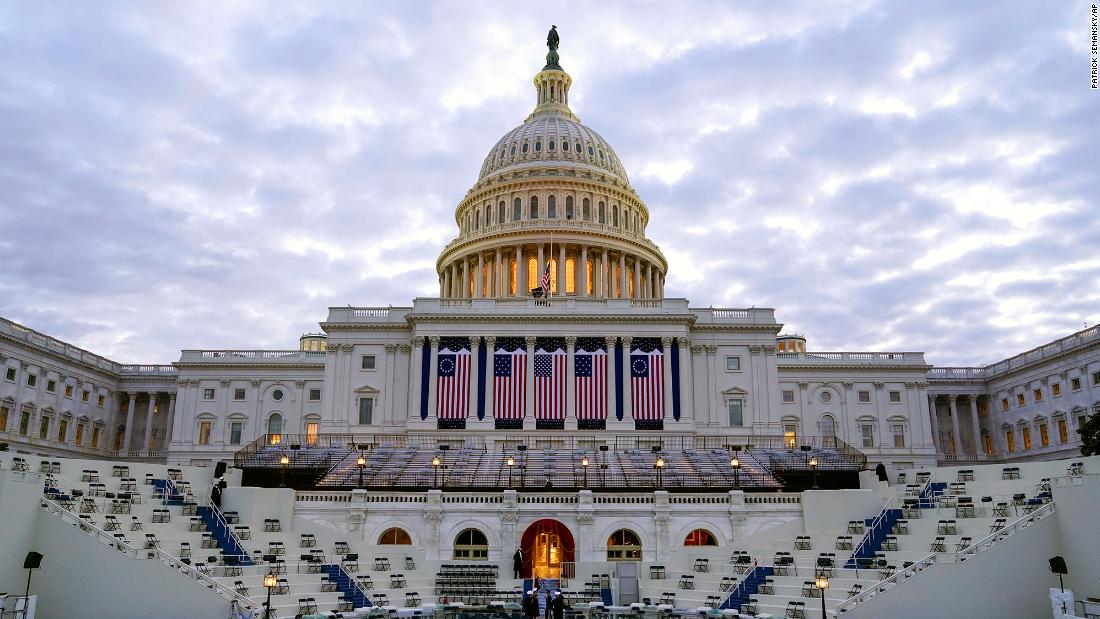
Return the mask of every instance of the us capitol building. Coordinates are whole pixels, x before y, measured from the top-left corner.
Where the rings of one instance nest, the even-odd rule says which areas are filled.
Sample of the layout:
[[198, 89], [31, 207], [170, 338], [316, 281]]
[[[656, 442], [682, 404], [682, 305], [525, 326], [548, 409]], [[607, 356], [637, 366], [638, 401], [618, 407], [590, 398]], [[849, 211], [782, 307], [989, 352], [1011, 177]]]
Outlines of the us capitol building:
[[921, 352], [814, 352], [805, 336], [785, 335], [773, 309], [693, 307], [686, 299], [665, 297], [668, 260], [647, 235], [651, 212], [630, 183], [625, 166], [606, 139], [582, 123], [568, 105], [572, 79], [559, 63], [555, 32], [546, 66], [534, 76], [535, 106], [525, 120], [490, 147], [475, 182], [454, 210], [458, 234], [438, 255], [439, 297], [414, 299], [407, 307], [332, 307], [316, 333], [304, 335], [295, 350], [186, 350], [170, 365], [124, 365], [7, 320], [0, 321], [0, 440], [19, 453], [137, 459], [200, 466], [227, 459], [254, 443], [306, 445], [371, 436], [404, 436], [442, 444], [475, 444], [490, 450], [573, 445], [647, 450], [654, 446], [837, 446], [863, 453], [870, 467], [881, 461], [896, 469], [935, 465], [937, 461], [1049, 459], [1079, 451], [1076, 430], [1089, 412], [1100, 409], [1100, 334], [1095, 326], [1003, 361], [979, 368], [932, 368]]

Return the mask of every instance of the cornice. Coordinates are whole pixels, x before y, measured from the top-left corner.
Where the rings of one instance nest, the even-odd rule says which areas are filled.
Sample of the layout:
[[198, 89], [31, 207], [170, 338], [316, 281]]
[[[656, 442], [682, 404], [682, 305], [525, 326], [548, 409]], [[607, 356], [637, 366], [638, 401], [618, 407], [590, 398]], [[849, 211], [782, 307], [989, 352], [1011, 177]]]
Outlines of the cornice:
[[781, 363], [777, 365], [778, 372], [797, 371], [826, 371], [830, 372], [839, 371], [866, 371], [870, 370], [877, 371], [900, 372], [925, 372], [933, 366], [925, 365], [884, 365], [868, 364], [864, 365], [850, 364], [785, 364]]
[[220, 363], [216, 362], [206, 363], [184, 362], [176, 362], [171, 364], [180, 369], [208, 369], [212, 368], [227, 369], [303, 369], [324, 370], [325, 364], [323, 361], [310, 363], [306, 362], [284, 363]]
[[[70, 366], [79, 367], [86, 370], [111, 379], [117, 380], [123, 376], [95, 365], [63, 355], [55, 351], [26, 340], [14, 338], [5, 333], [0, 332], [0, 340], [10, 343], [18, 347], [29, 349]], [[62, 370], [55, 368], [47, 368], [60, 373]]]

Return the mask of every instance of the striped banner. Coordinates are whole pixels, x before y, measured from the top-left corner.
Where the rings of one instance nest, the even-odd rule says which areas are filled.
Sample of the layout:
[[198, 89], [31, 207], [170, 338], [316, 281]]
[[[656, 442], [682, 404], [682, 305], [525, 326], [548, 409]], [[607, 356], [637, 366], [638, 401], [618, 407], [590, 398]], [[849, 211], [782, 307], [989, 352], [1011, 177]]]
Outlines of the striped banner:
[[574, 358], [575, 370], [575, 411], [578, 420], [605, 420], [607, 416], [607, 370], [609, 357], [602, 341], [598, 344], [588, 347], [578, 343]]
[[521, 340], [518, 346], [499, 341], [494, 352], [493, 379], [493, 418], [498, 419], [507, 419], [522, 420], [525, 414], [526, 376], [526, 352]]
[[567, 356], [565, 351], [561, 348], [548, 352], [539, 347], [534, 356], [534, 410], [536, 419], [564, 420], [566, 413], [566, 368]]
[[648, 338], [644, 339], [634, 339], [630, 357], [630, 380], [632, 413], [635, 420], [642, 421], [659, 421], [664, 419], [664, 380], [663, 353], [660, 347], [660, 340]]
[[466, 419], [469, 414], [469, 399], [471, 356], [468, 343], [458, 350], [459, 344], [452, 344], [456, 349], [448, 347], [440, 350], [438, 354], [437, 399], [437, 409], [436, 414], [439, 419]]

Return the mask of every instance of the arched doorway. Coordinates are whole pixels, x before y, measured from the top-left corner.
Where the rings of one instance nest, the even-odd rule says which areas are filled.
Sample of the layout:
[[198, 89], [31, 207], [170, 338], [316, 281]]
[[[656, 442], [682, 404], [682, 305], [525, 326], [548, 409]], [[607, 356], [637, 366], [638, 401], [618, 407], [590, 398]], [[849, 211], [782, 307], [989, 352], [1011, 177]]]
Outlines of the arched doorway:
[[573, 563], [575, 546], [573, 536], [564, 524], [552, 519], [541, 519], [529, 525], [521, 537], [521, 548], [524, 558], [521, 574], [522, 578], [561, 578], [562, 563]]

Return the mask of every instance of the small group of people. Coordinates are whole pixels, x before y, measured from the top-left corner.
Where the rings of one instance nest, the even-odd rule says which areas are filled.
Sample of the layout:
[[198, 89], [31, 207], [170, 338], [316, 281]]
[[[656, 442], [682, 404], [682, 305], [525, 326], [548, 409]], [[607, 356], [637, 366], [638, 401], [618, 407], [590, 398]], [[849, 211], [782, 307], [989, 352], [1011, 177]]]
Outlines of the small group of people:
[[[563, 619], [565, 606], [564, 597], [559, 589], [552, 590], [546, 588], [545, 593], [545, 612], [542, 619]], [[528, 619], [538, 619], [540, 612], [539, 599], [540, 591], [537, 589], [533, 589], [524, 595], [522, 603], [524, 614]]]

